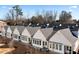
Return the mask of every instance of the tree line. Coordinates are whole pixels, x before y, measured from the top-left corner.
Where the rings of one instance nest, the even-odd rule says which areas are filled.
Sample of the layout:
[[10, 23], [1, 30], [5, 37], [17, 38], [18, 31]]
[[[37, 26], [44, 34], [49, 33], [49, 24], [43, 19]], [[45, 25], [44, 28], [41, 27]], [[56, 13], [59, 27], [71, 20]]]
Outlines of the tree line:
[[30, 18], [23, 17], [24, 14], [23, 13], [22, 8], [18, 5], [16, 5], [12, 7], [6, 15], [6, 17], [5, 18], [8, 25], [26, 25], [33, 24], [31, 25], [39, 24], [37, 25], [48, 24], [58, 23], [65, 24], [70, 23], [71, 24], [75, 23], [79, 23], [79, 21], [75, 20], [77, 19], [72, 19], [72, 17], [71, 12], [63, 11], [62, 10], [60, 14], [59, 15], [58, 20], [57, 18], [58, 14], [57, 11], [45, 11], [41, 12], [41, 15], [38, 11], [36, 14], [37, 15], [34, 15]]

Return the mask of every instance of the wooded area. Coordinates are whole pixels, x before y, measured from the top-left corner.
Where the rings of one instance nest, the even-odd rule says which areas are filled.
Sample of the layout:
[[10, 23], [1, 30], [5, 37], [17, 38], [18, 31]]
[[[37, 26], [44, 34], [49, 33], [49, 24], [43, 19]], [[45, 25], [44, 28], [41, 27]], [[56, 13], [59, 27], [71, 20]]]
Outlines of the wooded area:
[[[48, 25], [55, 24], [61, 24], [59, 23], [64, 24], [78, 24], [79, 22], [79, 21], [75, 20], [77, 19], [72, 19], [72, 15], [71, 12], [63, 11], [61, 11], [60, 15], [59, 13], [59, 18], [58, 15], [57, 11], [51, 11], [53, 10], [47, 11], [45, 11], [41, 12], [41, 15], [38, 11], [36, 14], [37, 15], [35, 15], [30, 18], [27, 17], [27, 18], [23, 16], [24, 12], [23, 14], [22, 7], [21, 9], [19, 5], [16, 5], [12, 7], [6, 15], [5, 20], [6, 21], [8, 25], [22, 25], [26, 26], [30, 25], [34, 26], [32, 25], [36, 26], [40, 26], [46, 24], [50, 24]], [[57, 18], [58, 16], [58, 20]]]

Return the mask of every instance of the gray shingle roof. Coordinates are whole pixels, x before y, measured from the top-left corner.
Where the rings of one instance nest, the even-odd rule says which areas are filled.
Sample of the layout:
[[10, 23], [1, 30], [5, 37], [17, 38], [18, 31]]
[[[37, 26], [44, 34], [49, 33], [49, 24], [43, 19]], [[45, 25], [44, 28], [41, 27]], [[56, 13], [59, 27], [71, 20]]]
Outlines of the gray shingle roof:
[[9, 26], [4, 26], [5, 31], [7, 31], [8, 27]]
[[26, 28], [29, 32], [32, 37], [35, 33], [36, 33], [39, 28], [40, 30], [40, 27], [26, 27]]
[[76, 39], [74, 39], [74, 37], [71, 32], [69, 28], [65, 29], [60, 30], [61, 33], [73, 44], [74, 43]]
[[65, 45], [72, 46], [72, 48], [74, 48], [76, 40], [78, 39], [71, 34], [73, 33], [71, 33], [69, 28], [65, 28], [67, 29], [64, 29], [57, 31], [57, 33], [51, 37], [49, 41], [52, 42], [56, 42], [61, 43]]
[[43, 28], [45, 29], [40, 29], [47, 40], [49, 40], [49, 39], [53, 34], [53, 28]]
[[13, 32], [15, 28], [15, 26], [10, 26], [10, 27], [12, 31]]
[[24, 26], [15, 26], [18, 30], [20, 34], [22, 33], [25, 28]]
[[65, 29], [60, 30], [60, 31], [69, 41], [74, 48], [75, 41], [76, 43], [77, 38], [73, 36], [69, 28]]

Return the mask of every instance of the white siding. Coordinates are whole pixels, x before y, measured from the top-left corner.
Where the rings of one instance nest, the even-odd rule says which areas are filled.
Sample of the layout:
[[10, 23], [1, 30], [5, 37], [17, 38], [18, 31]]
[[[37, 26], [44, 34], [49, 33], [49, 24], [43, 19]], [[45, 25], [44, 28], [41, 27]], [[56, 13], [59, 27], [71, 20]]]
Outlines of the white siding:
[[[18, 28], [15, 28], [13, 34], [15, 34], [19, 36], [20, 36], [20, 34], [18, 30], [16, 29]], [[20, 40], [17, 38], [18, 39], [14, 38], [12, 39], [16, 40]]]
[[22, 31], [22, 35], [29, 37], [31, 37], [31, 36], [27, 29], [25, 28], [23, 32]]
[[19, 37], [20, 34], [18, 30], [17, 29], [16, 27], [13, 33], [13, 34], [17, 34]]
[[25, 28], [23, 32], [22, 31], [22, 35], [27, 37], [27, 41], [21, 40], [21, 41], [25, 43], [29, 43], [29, 39], [28, 38], [32, 39], [31, 38], [31, 36], [27, 29]]
[[41, 40], [41, 45], [33, 44], [33, 43], [32, 41], [32, 45], [38, 47], [43, 48], [43, 41], [46, 41], [46, 39], [43, 34], [40, 30], [38, 30], [33, 37], [33, 38]]
[[[53, 48], [53, 43], [50, 43], [49, 41], [49, 47], [48, 47], [50, 51], [59, 53], [63, 53], [64, 55], [64, 46], [63, 44], [61, 50], [59, 50], [59, 46], [58, 44], [58, 49], [56, 49], [56, 44], [54, 50]], [[51, 49], [50, 47], [51, 44]]]
[[33, 43], [34, 38], [32, 41], [32, 44], [34, 47], [43, 48], [43, 44], [42, 43], [44, 41], [41, 41], [41, 44], [42, 45], [40, 45]]
[[52, 42], [56, 42], [61, 43], [68, 46], [71, 46], [71, 44], [65, 36], [64, 38], [64, 36], [61, 32], [57, 31], [59, 32], [55, 33], [56, 34], [52, 36], [49, 41]]
[[8, 33], [7, 31], [7, 37], [10, 38], [11, 38], [11, 33]]
[[39, 30], [38, 30], [33, 37], [34, 38], [39, 39], [43, 41], [46, 41], [46, 39], [42, 32]]
[[[64, 37], [62, 33], [58, 31], [59, 32], [55, 33], [56, 34], [52, 36], [49, 41], [50, 41], [49, 43], [49, 50], [56, 52], [63, 53], [64, 53], [64, 45], [69, 46], [73, 46], [71, 44], [66, 37]], [[50, 43], [50, 42], [52, 42], [61, 43], [62, 45], [62, 51], [56, 50], [57, 49], [52, 49], [50, 48], [50, 44], [53, 46], [54, 45]]]
[[21, 38], [20, 38], [22, 42], [26, 43], [30, 43], [29, 42], [28, 38], [30, 38], [26, 36], [22, 37], [21, 35]]
[[4, 27], [2, 30], [2, 36], [5, 36], [5, 32], [6, 34]]
[[8, 27], [7, 32], [7, 37], [10, 38], [11, 38], [12, 31], [11, 31], [10, 27]]

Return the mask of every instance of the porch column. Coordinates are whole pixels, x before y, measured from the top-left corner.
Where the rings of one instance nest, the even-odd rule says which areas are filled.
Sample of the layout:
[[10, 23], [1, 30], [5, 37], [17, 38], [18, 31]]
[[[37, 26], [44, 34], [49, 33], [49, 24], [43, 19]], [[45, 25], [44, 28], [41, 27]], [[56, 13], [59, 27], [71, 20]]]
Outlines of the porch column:
[[62, 45], [62, 52], [64, 55], [64, 45]]
[[41, 41], [41, 46], [43, 49], [43, 41]]

